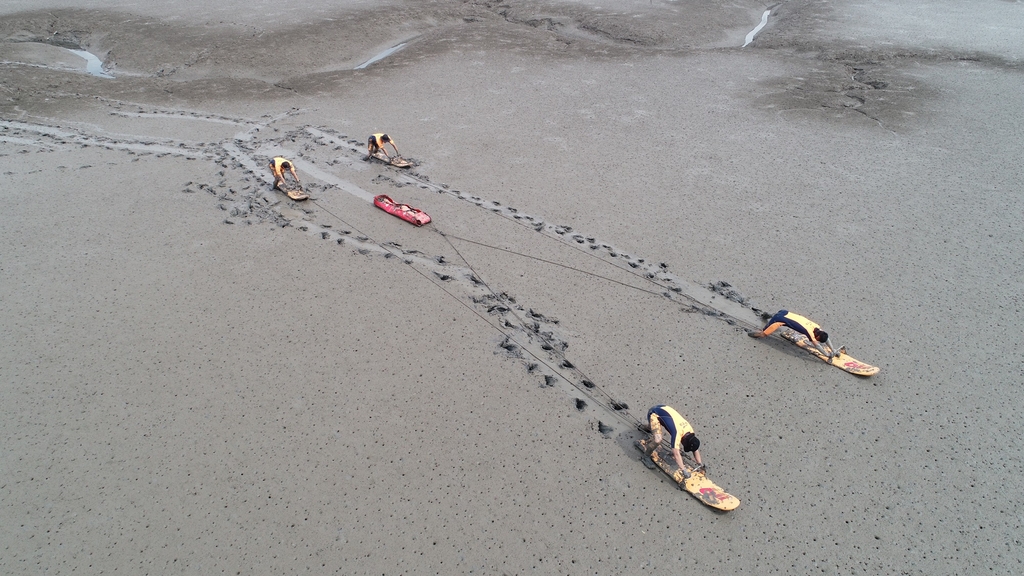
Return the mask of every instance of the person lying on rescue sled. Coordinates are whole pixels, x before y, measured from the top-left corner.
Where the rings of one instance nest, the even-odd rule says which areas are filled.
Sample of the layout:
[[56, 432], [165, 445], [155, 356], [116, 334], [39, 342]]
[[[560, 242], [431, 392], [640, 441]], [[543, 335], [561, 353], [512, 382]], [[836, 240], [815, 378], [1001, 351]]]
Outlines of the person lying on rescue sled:
[[698, 465], [695, 471], [699, 471], [705, 469], [699, 450], [700, 442], [694, 433], [693, 428], [676, 410], [666, 405], [657, 405], [649, 409], [648, 418], [650, 429], [654, 436], [654, 442], [648, 441], [643, 459], [645, 464], [650, 468], [654, 468], [654, 463], [651, 457], [653, 453], [661, 443], [662, 437], [662, 428], [668, 431], [673, 455], [677, 465], [685, 478], [689, 478], [690, 474], [684, 466], [680, 450], [691, 452]]
[[368, 159], [379, 151], [382, 152], [390, 161], [391, 157], [387, 152], [384, 144], [390, 144], [394, 150], [396, 158], [400, 155], [393, 140], [385, 133], [377, 133], [370, 135], [367, 142], [368, 150]]
[[[749, 337], [761, 338], [769, 335], [782, 326], [786, 326], [808, 337], [821, 354], [828, 356], [829, 360], [838, 354], [829, 342], [829, 334], [820, 329], [819, 325], [804, 317], [786, 310], [780, 310], [770, 319], [762, 330], [748, 332]], [[829, 346], [827, 353], [823, 345]]]
[[275, 179], [273, 187], [286, 192], [287, 188], [285, 177], [285, 171], [289, 170], [297, 185], [299, 185], [299, 179], [292, 162], [282, 157], [274, 157], [270, 162], [270, 167]]

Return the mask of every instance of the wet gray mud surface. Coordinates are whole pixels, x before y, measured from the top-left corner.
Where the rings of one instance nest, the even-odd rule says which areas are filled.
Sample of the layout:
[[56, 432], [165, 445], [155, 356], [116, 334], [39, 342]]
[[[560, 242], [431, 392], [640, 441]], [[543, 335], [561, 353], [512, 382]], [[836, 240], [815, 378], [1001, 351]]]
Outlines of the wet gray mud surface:
[[[168, 140], [123, 139], [22, 122], [0, 121], [0, 142], [29, 143], [49, 154], [76, 147], [94, 147], [121, 152], [135, 159], [170, 156], [213, 163], [217, 179], [206, 182], [186, 181], [181, 193], [210, 195], [213, 208], [222, 212], [224, 225], [271, 224], [279, 228], [294, 228], [315, 240], [329, 242], [356, 255], [388, 259], [416, 268], [424, 277], [442, 287], [443, 292], [472, 307], [503, 336], [498, 346], [506, 355], [523, 360], [528, 373], [535, 374], [544, 387], [558, 385], [569, 394], [581, 394], [620, 416], [631, 426], [642, 422], [627, 412], [628, 404], [609, 395], [567, 358], [568, 344], [558, 332], [560, 321], [548, 317], [482, 280], [454, 243], [467, 242], [501, 252], [553, 263], [505, 248], [446, 234], [443, 224], [432, 223], [403, 243], [369, 237], [346, 220], [328, 196], [347, 193], [367, 202], [380, 193], [403, 199], [410, 187], [466, 203], [483, 211], [477, 219], [501, 218], [609, 265], [611, 270], [625, 272], [626, 281], [591, 272], [592, 280], [615, 282], [649, 295], [661, 295], [666, 309], [718, 318], [731, 325], [754, 329], [768, 313], [750, 305], [749, 300], [724, 280], [704, 287], [677, 277], [666, 262], [653, 263], [642, 257], [626, 253], [609, 243], [570, 226], [550, 223], [544, 219], [432, 180], [415, 169], [393, 169], [367, 157], [362, 142], [325, 127], [301, 126], [270, 137], [260, 135], [276, 131], [273, 125], [289, 116], [261, 121], [156, 110], [115, 102], [104, 102], [112, 115], [127, 118], [149, 118], [221, 123], [237, 126], [244, 130], [224, 142], [202, 143]], [[306, 181], [302, 187], [310, 196], [309, 201], [294, 201], [272, 187], [273, 179], [266, 166], [271, 158], [280, 154], [293, 160]], [[347, 179], [353, 176], [365, 181], [369, 173], [376, 173], [366, 191]], [[384, 220], [390, 218], [369, 203], [358, 208]], [[425, 242], [423, 246], [409, 245], [417, 239]], [[613, 429], [601, 424], [602, 435]]]
[[[772, 81], [773, 95], [761, 99], [760, 105], [773, 110], [823, 109], [835, 112], [860, 114], [888, 130], [906, 130], [917, 124], [916, 116], [928, 110], [930, 102], [939, 97], [939, 88], [922, 81], [921, 67], [935, 64], [980, 63], [985, 67], [1017, 74], [1024, 71], [1024, 52], [994, 34], [995, 42], [980, 40], [985, 35], [973, 35], [954, 23], [965, 15], [956, 3], [938, 3], [917, 8], [909, 18], [883, 6], [864, 5], [853, 8], [837, 6], [833, 3], [809, 0], [781, 3], [772, 7], [772, 22], [757, 38], [758, 49], [791, 54], [806, 61], [807, 67], [796, 76]], [[1009, 14], [994, 4], [976, 15], [979, 27], [996, 30], [1009, 24], [1002, 19]], [[891, 27], [897, 28], [894, 35], [881, 39]]]
[[[1021, 363], [1017, 352], [1024, 264], [1020, 164], [1021, 3], [940, 1], [918, 8], [881, 3], [628, 1], [550, 2], [264, 2], [199, 4], [14, 3], [0, 12], [0, 175], [6, 179], [0, 243], [0, 376], [5, 438], [0, 567], [4, 573], [212, 572], [337, 573], [676, 573], [1018, 573], [1022, 565]], [[696, 426], [711, 478], [744, 503], [729, 515], [712, 512], [639, 463], [633, 445], [648, 405], [673, 404]], [[819, 320], [854, 357], [883, 369], [868, 380], [831, 368], [779, 338], [752, 340], [743, 335], [781, 307]], [[296, 202], [273, 190], [268, 160], [279, 154], [293, 160], [310, 200]], [[412, 168], [399, 169], [365, 158], [366, 134], [391, 133]], [[434, 221], [419, 229], [373, 206], [379, 193], [428, 212]], [[94, 53], [112, 78], [96, 77], [70, 49]], [[771, 17], [749, 45], [741, 48], [767, 9]]]

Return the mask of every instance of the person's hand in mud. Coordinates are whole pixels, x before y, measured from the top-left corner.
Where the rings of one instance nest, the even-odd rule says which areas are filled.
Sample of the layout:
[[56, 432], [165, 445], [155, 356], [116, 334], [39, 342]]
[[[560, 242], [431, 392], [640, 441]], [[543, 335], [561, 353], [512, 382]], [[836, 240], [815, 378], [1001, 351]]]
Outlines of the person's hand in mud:
[[833, 358], [839, 355], [839, 351], [835, 349], [835, 348], [829, 340], [819, 343], [812, 340], [812, 344], [824, 355], [828, 357], [828, 362], [832, 362]]
[[690, 474], [686, 472], [687, 468], [685, 467], [684, 462], [682, 458], [680, 450], [677, 448], [673, 448], [672, 453], [676, 463], [679, 470], [683, 471], [684, 477], [689, 478]]

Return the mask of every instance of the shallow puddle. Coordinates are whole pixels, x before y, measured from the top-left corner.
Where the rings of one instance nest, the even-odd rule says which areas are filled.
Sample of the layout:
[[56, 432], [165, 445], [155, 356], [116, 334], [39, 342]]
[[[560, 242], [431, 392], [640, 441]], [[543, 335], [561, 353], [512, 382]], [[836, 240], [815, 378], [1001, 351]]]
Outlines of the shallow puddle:
[[381, 52], [365, 62], [355, 67], [355, 69], [364, 69], [370, 65], [391, 55], [403, 48], [406, 44], [404, 42]]
[[96, 55], [84, 50], [80, 50], [68, 49], [69, 51], [86, 60], [86, 72], [98, 77], [111, 79], [115, 77], [107, 73], [103, 69], [102, 62]]
[[46, 42], [26, 41], [0, 43], [0, 63], [35, 67], [80, 73], [85, 72], [98, 77], [107, 78], [115, 78], [103, 70], [103, 64], [99, 58], [86, 50], [76, 49], [60, 46]]
[[763, 14], [760, 22], [752, 31], [747, 34], [745, 38], [745, 42], [742, 47], [745, 47], [750, 44], [753, 40], [755, 36], [766, 24], [771, 11], [767, 9]]

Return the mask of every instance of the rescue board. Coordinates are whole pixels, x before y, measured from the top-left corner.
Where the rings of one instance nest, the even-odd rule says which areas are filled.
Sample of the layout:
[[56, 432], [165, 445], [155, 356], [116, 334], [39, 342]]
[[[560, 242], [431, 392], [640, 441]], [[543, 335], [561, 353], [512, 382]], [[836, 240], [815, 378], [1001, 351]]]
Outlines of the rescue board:
[[301, 188], [295, 188], [297, 189], [281, 190], [291, 199], [297, 201], [305, 200], [309, 198], [309, 195], [304, 192]]
[[854, 375], [868, 377], [878, 373], [880, 368], [859, 361], [845, 353], [845, 347], [839, 349], [840, 353], [829, 360], [828, 356], [821, 353], [810, 341], [806, 336], [786, 326], [780, 328], [779, 332], [782, 337], [825, 362]]
[[431, 217], [421, 210], [413, 208], [406, 204], [397, 203], [387, 195], [379, 195], [374, 198], [374, 205], [390, 214], [400, 218], [417, 226], [425, 225], [431, 221]]
[[399, 168], [408, 168], [412, 166], [411, 162], [399, 156], [391, 157], [386, 156], [383, 152], [378, 151], [373, 154], [372, 157], [386, 164]]
[[[652, 454], [652, 459], [657, 466], [678, 485], [680, 489], [686, 491], [706, 505], [719, 510], [728, 511], [736, 509], [740, 504], [740, 500], [734, 496], [727, 493], [708, 478], [703, 470], [694, 472], [692, 468], [687, 468], [691, 478], [685, 478], [684, 474], [676, 465], [671, 452], [661, 445]], [[653, 437], [636, 441], [635, 447], [644, 453], [647, 442], [653, 442]]]

